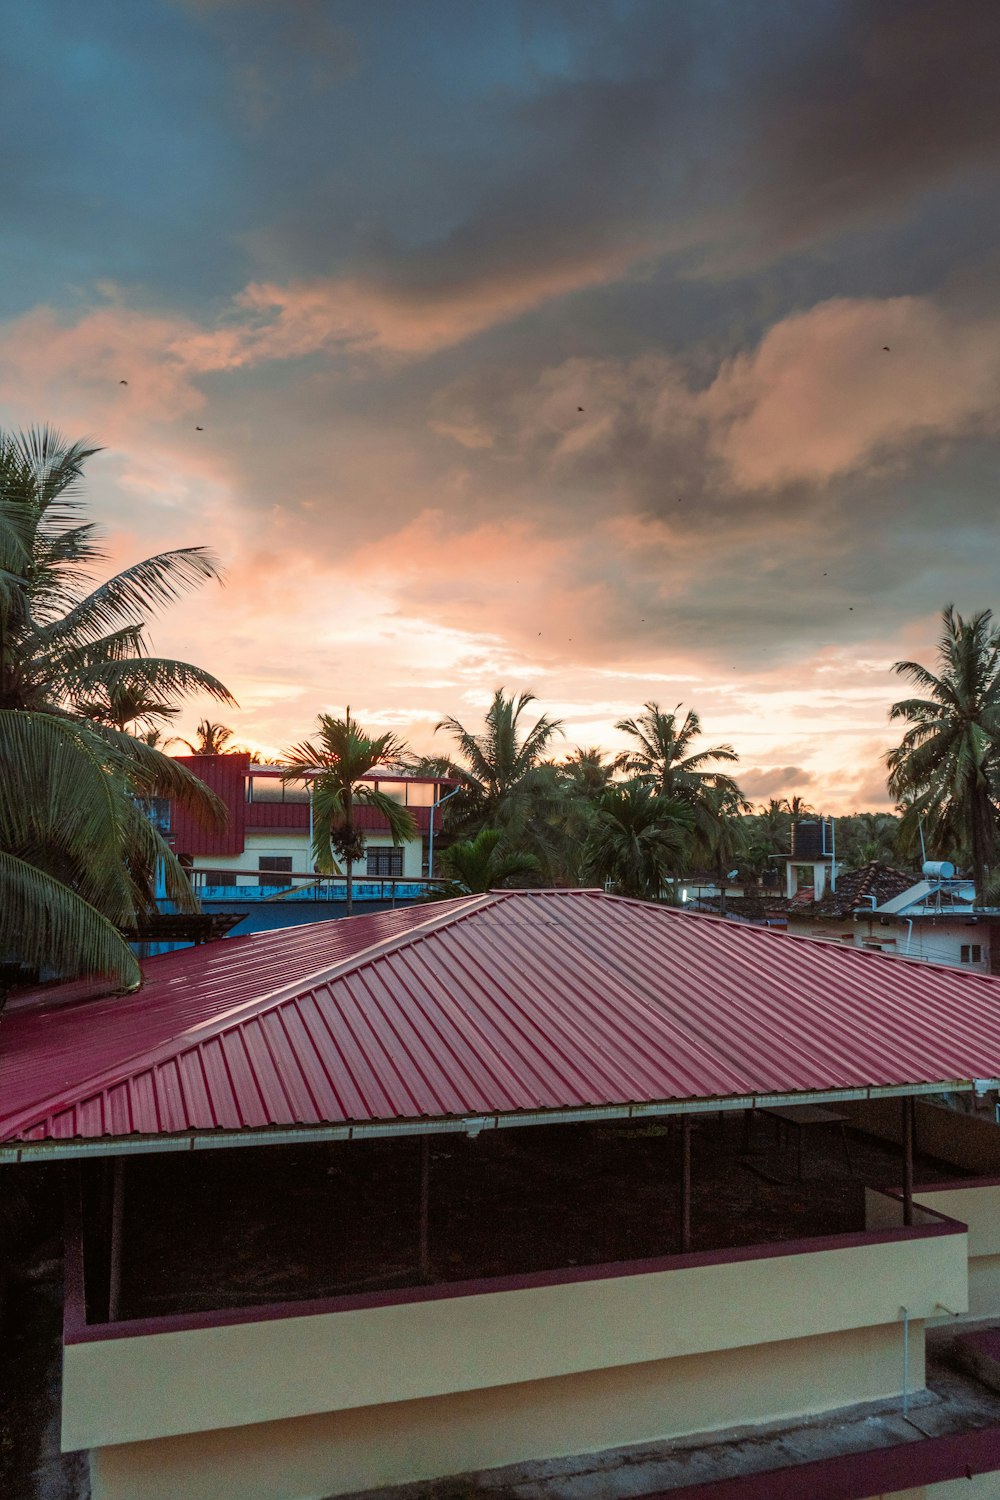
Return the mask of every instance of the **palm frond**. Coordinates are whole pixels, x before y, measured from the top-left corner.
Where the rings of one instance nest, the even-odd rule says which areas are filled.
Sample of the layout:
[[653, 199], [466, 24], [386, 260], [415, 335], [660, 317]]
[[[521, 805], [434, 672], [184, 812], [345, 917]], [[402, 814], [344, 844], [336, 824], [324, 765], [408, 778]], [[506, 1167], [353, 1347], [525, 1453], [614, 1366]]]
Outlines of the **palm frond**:
[[104, 976], [121, 990], [137, 990], [142, 978], [138, 962], [117, 928], [73, 890], [16, 855], [0, 849], [0, 888], [4, 894], [0, 907], [0, 963], [15, 964], [54, 978], [66, 978], [89, 973]]

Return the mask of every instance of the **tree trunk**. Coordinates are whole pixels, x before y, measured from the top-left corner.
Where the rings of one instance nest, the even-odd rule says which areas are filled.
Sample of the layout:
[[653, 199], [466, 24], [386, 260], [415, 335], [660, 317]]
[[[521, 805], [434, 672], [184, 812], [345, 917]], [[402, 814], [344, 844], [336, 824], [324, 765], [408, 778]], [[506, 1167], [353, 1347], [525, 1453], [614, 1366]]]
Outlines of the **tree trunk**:
[[[346, 791], [345, 808], [345, 817], [346, 833], [348, 841], [346, 848], [350, 851], [353, 838], [353, 785], [348, 784]], [[352, 913], [352, 882], [353, 858], [349, 852], [345, 858], [346, 892], [346, 904], [345, 915], [349, 917]], [[348, 707], [347, 714], [348, 726], [350, 721]]]
[[976, 903], [982, 903], [985, 897], [989, 868], [993, 861], [995, 841], [993, 830], [993, 811], [989, 793], [975, 781], [970, 788], [969, 797], [972, 812], [971, 851]]

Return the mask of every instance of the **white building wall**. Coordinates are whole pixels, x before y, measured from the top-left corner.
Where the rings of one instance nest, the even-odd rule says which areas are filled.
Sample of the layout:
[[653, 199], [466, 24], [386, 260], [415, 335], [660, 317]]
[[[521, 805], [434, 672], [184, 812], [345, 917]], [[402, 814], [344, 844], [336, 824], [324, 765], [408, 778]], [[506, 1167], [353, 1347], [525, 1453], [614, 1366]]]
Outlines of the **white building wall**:
[[[265, 856], [292, 858], [292, 874], [312, 874], [314, 870], [308, 830], [284, 830], [248, 831], [245, 836], [245, 848], [241, 855], [199, 855], [194, 858], [194, 869], [236, 872], [238, 885], [258, 886], [259, 858]], [[403, 878], [419, 879], [422, 873], [422, 840], [419, 835], [400, 846], [403, 853]], [[392, 842], [388, 832], [382, 834], [365, 832], [366, 850], [369, 846], [388, 847]], [[354, 875], [359, 879], [365, 876], [366, 861], [362, 860], [355, 866]]]
[[[913, 920], [912, 933], [906, 920], [895, 920], [884, 925], [878, 916], [861, 915], [856, 919], [822, 921], [789, 913], [787, 931], [792, 936], [815, 938], [883, 951], [890, 954], [985, 973], [989, 973], [989, 928], [982, 924], [969, 924], [967, 919], [926, 918]], [[976, 946], [979, 950], [979, 959], [972, 958]], [[968, 949], [968, 958], [963, 962], [963, 949]]]

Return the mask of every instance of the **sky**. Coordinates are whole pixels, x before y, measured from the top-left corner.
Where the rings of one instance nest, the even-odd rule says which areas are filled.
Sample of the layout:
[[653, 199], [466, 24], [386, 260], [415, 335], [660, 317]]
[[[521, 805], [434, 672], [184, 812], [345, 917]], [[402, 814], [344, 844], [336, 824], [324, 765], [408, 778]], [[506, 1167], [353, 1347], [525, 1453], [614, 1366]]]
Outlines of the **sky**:
[[1000, 438], [1000, 6], [989, 0], [321, 0], [7, 0], [1, 38], [0, 427], [46, 422], [102, 446], [88, 466], [88, 499], [107, 532], [110, 568], [171, 546], [211, 545], [227, 576], [155, 621], [155, 650], [198, 662], [230, 685], [240, 709], [191, 702], [178, 727], [222, 717], [242, 742], [276, 754], [347, 705], [370, 730], [396, 729], [420, 752], [446, 749], [433, 726], [448, 714], [475, 729], [496, 687], [529, 692], [566, 727], [564, 746], [625, 744], [613, 724], [650, 700], [699, 712], [706, 745], [730, 742], [740, 754], [739, 780], [753, 801], [797, 793], [827, 812], [888, 806], [881, 756], [900, 736], [886, 713], [907, 690], [891, 665], [901, 658], [932, 662], [943, 605], [966, 613], [998, 603], [997, 503]]

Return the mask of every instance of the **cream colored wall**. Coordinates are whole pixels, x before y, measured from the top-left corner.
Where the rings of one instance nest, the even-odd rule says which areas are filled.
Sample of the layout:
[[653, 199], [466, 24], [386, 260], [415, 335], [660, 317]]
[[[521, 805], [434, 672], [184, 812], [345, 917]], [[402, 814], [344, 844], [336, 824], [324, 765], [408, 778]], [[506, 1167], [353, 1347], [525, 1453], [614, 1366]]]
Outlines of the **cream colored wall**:
[[926, 1500], [996, 1500], [1000, 1493], [1000, 1472], [973, 1475], [971, 1480], [964, 1477], [929, 1485], [923, 1491], [903, 1492], [908, 1500], [911, 1493], [918, 1498], [925, 1495]]
[[935, 1315], [939, 1305], [962, 1306], [967, 1294], [966, 1236], [946, 1235], [517, 1290], [68, 1345], [64, 1354], [63, 1447], [68, 1450], [451, 1393], [897, 1322], [905, 1305], [912, 1320]]
[[[973, 1178], [968, 1186], [939, 1191], [920, 1189], [919, 1203], [954, 1219], [967, 1223], [969, 1230], [969, 1293], [968, 1316], [972, 1318], [1000, 1316], [1000, 1186], [979, 1186]], [[964, 1309], [951, 1309], [958, 1313]]]
[[[194, 857], [194, 868], [245, 872], [254, 877], [240, 883], [257, 885], [257, 860], [262, 855], [292, 856], [292, 873], [312, 874], [313, 864], [307, 830], [287, 832], [274, 831], [246, 832], [244, 853], [237, 855], [207, 855]], [[402, 844], [404, 878], [418, 879], [422, 872], [422, 841], [419, 836]], [[388, 845], [392, 842], [387, 832], [383, 835], [365, 833], [365, 845]], [[360, 883], [366, 880], [364, 861], [355, 867], [354, 878]]]
[[[563, 1456], [756, 1422], [777, 1420], [898, 1394], [902, 1378], [902, 1331], [898, 1323], [817, 1337], [633, 1365], [452, 1395], [101, 1449], [92, 1454], [93, 1500], [314, 1500], [359, 1489], [494, 1467], [535, 1458]], [[910, 1388], [923, 1383], [923, 1330], [911, 1325]]]

